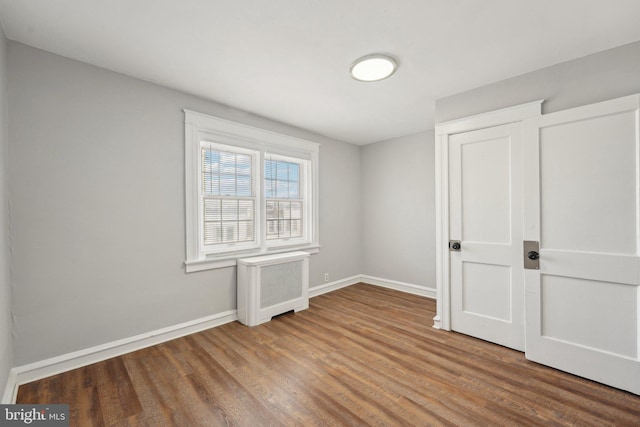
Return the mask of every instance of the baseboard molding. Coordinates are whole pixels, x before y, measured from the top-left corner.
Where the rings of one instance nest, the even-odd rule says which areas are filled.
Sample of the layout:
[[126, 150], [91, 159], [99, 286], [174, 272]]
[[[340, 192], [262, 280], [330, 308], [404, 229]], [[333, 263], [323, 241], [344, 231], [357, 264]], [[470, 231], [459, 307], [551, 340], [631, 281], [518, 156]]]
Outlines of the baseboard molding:
[[21, 366], [15, 367], [11, 370], [3, 401], [3, 403], [15, 403], [18, 386], [67, 371], [75, 369], [158, 344], [177, 338], [229, 323], [237, 320], [237, 309], [201, 318], [116, 341], [77, 351]]
[[[12, 368], [9, 374], [2, 400], [2, 404], [10, 404], [15, 403], [19, 386], [34, 381], [67, 371], [85, 366], [191, 334], [238, 320], [236, 309], [226, 312], [194, 320], [89, 348], [62, 355], [25, 365]], [[321, 285], [309, 289], [309, 297], [311, 298], [349, 286], [362, 282], [434, 299], [436, 298], [436, 290], [416, 285], [364, 275], [357, 275]]]
[[396, 281], [365, 275], [361, 275], [361, 282], [400, 291], [433, 299], [436, 299], [436, 289], [428, 288], [413, 284]]
[[309, 297], [311, 298], [342, 288], [361, 282], [362, 275], [356, 275], [351, 277], [328, 283], [318, 286], [313, 287], [309, 289]]

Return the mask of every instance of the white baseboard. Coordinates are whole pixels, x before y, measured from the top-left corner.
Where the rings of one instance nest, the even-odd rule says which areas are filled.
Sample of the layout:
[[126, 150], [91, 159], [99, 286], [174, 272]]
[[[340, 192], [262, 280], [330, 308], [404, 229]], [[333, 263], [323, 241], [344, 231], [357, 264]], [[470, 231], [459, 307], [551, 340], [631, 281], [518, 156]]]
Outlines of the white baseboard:
[[[19, 386], [34, 381], [67, 371], [85, 366], [191, 334], [238, 320], [236, 309], [226, 312], [194, 320], [89, 348], [62, 355], [25, 365], [12, 368], [9, 374], [1, 404], [10, 404], [15, 403]], [[309, 293], [310, 298], [361, 282], [435, 299], [437, 290], [412, 284], [395, 281], [364, 275], [356, 275], [350, 277], [310, 288]]]
[[18, 386], [67, 371], [85, 366], [161, 343], [228, 323], [237, 320], [237, 310], [229, 311], [179, 324], [138, 335], [66, 354], [25, 365], [16, 367], [11, 370], [5, 393], [3, 397], [3, 403], [15, 403]]
[[396, 290], [403, 292], [421, 296], [433, 299], [436, 299], [436, 289], [423, 287], [418, 285], [396, 281], [374, 277], [366, 275], [361, 275], [361, 279], [360, 281], [365, 283], [378, 286]]
[[362, 275], [356, 275], [351, 277], [313, 287], [309, 289], [309, 296], [310, 298], [314, 297], [342, 288], [361, 282]]

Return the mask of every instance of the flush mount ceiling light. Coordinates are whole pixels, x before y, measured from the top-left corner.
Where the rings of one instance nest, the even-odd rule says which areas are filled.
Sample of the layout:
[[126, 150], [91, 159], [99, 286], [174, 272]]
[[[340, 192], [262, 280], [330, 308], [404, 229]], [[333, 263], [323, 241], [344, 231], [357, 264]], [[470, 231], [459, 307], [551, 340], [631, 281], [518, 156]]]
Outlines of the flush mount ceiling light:
[[397, 64], [396, 60], [389, 56], [378, 54], [374, 54], [365, 56], [355, 61], [351, 67], [350, 71], [353, 78], [359, 81], [368, 82], [378, 81], [386, 78], [392, 75], [397, 70]]

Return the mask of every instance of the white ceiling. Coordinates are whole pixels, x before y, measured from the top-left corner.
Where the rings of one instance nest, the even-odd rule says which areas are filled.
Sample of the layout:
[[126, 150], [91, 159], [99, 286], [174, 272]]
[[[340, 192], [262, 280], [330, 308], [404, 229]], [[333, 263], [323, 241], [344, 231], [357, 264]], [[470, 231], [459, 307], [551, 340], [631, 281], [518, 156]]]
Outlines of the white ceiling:
[[[359, 145], [433, 128], [435, 99], [640, 39], [640, 0], [245, 0], [0, 0], [0, 19], [7, 37], [45, 50], [176, 89], [341, 140]], [[373, 53], [389, 53], [399, 61], [399, 70], [390, 78], [373, 84], [354, 81], [348, 70], [355, 59]]]

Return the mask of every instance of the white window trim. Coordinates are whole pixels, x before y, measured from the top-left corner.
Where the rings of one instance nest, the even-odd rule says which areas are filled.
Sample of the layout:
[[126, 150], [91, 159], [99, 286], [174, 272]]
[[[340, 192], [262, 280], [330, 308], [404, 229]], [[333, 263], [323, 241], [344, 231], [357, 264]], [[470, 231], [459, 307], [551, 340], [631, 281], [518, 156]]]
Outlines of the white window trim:
[[[186, 221], [186, 272], [192, 272], [234, 266], [238, 258], [268, 254], [303, 250], [310, 253], [319, 253], [319, 181], [318, 177], [319, 151], [319, 144], [309, 141], [227, 120], [185, 109], [185, 185]], [[265, 152], [309, 160], [309, 170], [307, 174], [310, 181], [307, 186], [311, 194], [311, 211], [308, 218], [309, 223], [308, 238], [305, 242], [293, 241], [276, 245], [265, 244], [263, 225], [256, 223], [256, 232], [260, 233], [258, 240], [262, 245], [258, 248], [254, 248], [231, 253], [227, 252], [218, 254], [203, 254], [200, 247], [199, 199], [198, 176], [201, 139], [209, 141], [257, 151], [261, 152], [255, 178], [259, 183], [257, 192], [262, 193], [263, 183], [263, 158]], [[264, 209], [263, 194], [260, 194], [260, 210]], [[264, 219], [264, 212], [259, 216]]]

